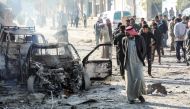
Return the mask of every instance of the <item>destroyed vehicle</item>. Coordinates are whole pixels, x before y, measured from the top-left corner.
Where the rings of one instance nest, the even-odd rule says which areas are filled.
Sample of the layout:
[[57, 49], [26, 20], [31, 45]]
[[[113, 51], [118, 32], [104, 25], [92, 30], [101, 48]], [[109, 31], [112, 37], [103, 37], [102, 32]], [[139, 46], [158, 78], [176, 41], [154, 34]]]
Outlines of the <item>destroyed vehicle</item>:
[[47, 43], [47, 42], [42, 34], [38, 33], [35, 32], [35, 28], [33, 27], [26, 27], [8, 26], [3, 26], [1, 27], [0, 40], [0, 80], [4, 79], [7, 80], [7, 79], [11, 80], [14, 78], [16, 78], [24, 82], [24, 79], [27, 74], [25, 73], [26, 67], [25, 63], [27, 59], [27, 57], [28, 51], [32, 44], [35, 43]]
[[[103, 79], [112, 74], [111, 48], [111, 44], [101, 44], [94, 48], [83, 60], [83, 64], [81, 63], [79, 54], [72, 44], [64, 43], [61, 43], [57, 44], [50, 44], [46, 45], [36, 44], [33, 45], [30, 51], [28, 69], [29, 77], [27, 83], [28, 90], [31, 92], [42, 91], [51, 91], [55, 92], [56, 91], [58, 92], [64, 90], [74, 93], [78, 92], [83, 89], [88, 89], [90, 85], [90, 79], [101, 78]], [[102, 50], [101, 47], [109, 47], [110, 49], [110, 56], [108, 59], [104, 59], [100, 58], [96, 60], [96, 59]], [[96, 56], [95, 58], [93, 57]]]
[[27, 83], [28, 90], [31, 92], [41, 91], [56, 92], [63, 91], [61, 90], [67, 91], [72, 93], [76, 93], [83, 89], [87, 88], [87, 87], [90, 82], [90, 81], [84, 70], [82, 65], [80, 61], [80, 57], [79, 57], [78, 53], [72, 44], [62, 43], [58, 43], [60, 44], [33, 44], [29, 52], [28, 72], [29, 76]]
[[40, 33], [35, 32], [35, 27], [25, 27], [9, 26], [1, 26], [0, 41], [2, 42], [0, 43], [5, 42], [15, 42], [22, 43], [26, 42], [39, 43], [47, 43], [47, 42], [42, 34]]

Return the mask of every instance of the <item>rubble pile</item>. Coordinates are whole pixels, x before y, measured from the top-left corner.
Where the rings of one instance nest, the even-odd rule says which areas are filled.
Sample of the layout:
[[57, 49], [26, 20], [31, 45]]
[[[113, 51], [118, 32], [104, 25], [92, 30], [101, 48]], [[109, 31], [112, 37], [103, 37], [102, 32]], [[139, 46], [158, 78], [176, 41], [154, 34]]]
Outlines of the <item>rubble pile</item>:
[[160, 83], [154, 83], [156, 84], [148, 85], [147, 84], [148, 89], [147, 90], [147, 94], [160, 94], [167, 95], [167, 92], [165, 87]]

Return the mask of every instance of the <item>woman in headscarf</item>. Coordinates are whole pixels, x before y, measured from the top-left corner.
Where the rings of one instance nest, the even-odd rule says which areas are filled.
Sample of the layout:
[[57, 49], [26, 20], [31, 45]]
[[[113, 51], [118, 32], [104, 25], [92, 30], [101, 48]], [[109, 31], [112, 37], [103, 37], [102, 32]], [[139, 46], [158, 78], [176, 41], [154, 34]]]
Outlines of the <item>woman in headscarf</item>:
[[125, 75], [127, 79], [125, 79], [127, 84], [126, 86], [127, 92], [128, 100], [130, 104], [134, 104], [135, 103], [135, 99], [139, 99], [142, 104], [143, 102], [144, 104], [145, 100], [142, 95], [145, 94], [145, 85], [143, 71], [143, 65], [145, 65], [144, 61], [146, 50], [145, 42], [142, 36], [139, 36], [135, 29], [131, 26], [128, 26], [126, 29], [126, 37], [123, 38], [123, 49], [125, 56], [124, 62], [125, 68], [127, 72]]

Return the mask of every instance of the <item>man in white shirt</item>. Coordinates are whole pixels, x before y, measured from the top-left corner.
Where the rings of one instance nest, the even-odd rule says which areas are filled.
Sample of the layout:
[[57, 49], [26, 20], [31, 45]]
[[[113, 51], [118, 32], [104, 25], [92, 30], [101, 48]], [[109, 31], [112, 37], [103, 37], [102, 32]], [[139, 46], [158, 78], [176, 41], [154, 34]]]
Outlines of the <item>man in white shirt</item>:
[[182, 21], [181, 23], [179, 18], [176, 19], [177, 24], [176, 22], [176, 25], [174, 27], [174, 31], [176, 46], [176, 51], [177, 63], [180, 63], [181, 62], [180, 49], [182, 48], [184, 56], [184, 61], [185, 59], [185, 51], [186, 51], [183, 45], [185, 40], [186, 31], [187, 27], [186, 18], [187, 17], [183, 16]]

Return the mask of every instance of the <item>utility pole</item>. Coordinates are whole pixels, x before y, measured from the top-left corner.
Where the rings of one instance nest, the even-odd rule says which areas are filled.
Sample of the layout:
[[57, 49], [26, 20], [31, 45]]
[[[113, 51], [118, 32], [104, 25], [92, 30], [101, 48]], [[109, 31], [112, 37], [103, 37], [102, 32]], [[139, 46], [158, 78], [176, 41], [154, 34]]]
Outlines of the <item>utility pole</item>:
[[104, 2], [103, 4], [104, 0], [100, 0], [100, 13], [102, 13], [104, 9], [103, 10], [104, 6]]
[[124, 0], [122, 0], [122, 9], [121, 13], [121, 17], [122, 19], [124, 15], [123, 14], [124, 8], [123, 4], [124, 6]]
[[96, 4], [96, 0], [92, 0], [92, 16], [95, 17], [97, 16], [97, 11]]
[[133, 0], [133, 15], [136, 15], [136, 0]]
[[82, 17], [84, 13], [83, 10], [83, 0], [80, 0], [81, 13]]

